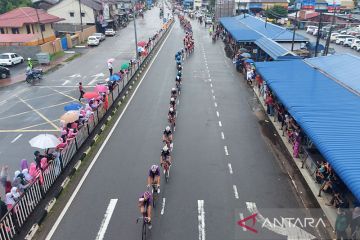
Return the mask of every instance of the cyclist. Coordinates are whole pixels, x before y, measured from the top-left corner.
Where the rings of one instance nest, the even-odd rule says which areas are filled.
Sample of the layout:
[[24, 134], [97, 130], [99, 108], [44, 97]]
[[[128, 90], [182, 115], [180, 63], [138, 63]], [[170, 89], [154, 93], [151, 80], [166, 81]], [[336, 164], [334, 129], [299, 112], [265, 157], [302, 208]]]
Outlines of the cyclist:
[[163, 132], [163, 136], [162, 138], [163, 142], [167, 144], [167, 145], [169, 149], [169, 145], [172, 145], [173, 137], [173, 136], [170, 126], [167, 126]]
[[182, 72], [180, 71], [178, 71], [177, 76], [179, 76], [181, 79], [182, 75]]
[[170, 167], [172, 159], [171, 157], [170, 150], [166, 145], [165, 145], [162, 150], [161, 153], [160, 159], [160, 163], [161, 167], [162, 165], [163, 167], [166, 162]]
[[155, 184], [156, 185], [157, 193], [160, 193], [160, 169], [158, 165], [152, 165], [150, 169], [149, 168], [149, 173], [147, 181], [147, 186], [148, 188], [153, 185]]
[[176, 113], [173, 108], [170, 108], [168, 114], [168, 119], [169, 123], [175, 127], [175, 123]]
[[138, 206], [140, 210], [140, 212], [145, 219], [145, 220], [149, 225], [149, 229], [153, 228], [152, 227], [151, 222], [152, 201], [152, 196], [151, 192], [147, 191], [146, 191], [140, 196]]
[[182, 71], [182, 65], [180, 64], [177, 65], [177, 70], [180, 71]]
[[175, 82], [176, 80], [176, 85], [178, 88], [178, 85], [181, 85], [181, 78], [178, 74], [178, 76], [176, 76]]
[[172, 88], [171, 91], [171, 98], [175, 98], [176, 100], [177, 96], [177, 89], [176, 88]]
[[172, 109], [176, 110], [176, 102], [174, 98], [170, 98], [170, 108], [174, 108]]

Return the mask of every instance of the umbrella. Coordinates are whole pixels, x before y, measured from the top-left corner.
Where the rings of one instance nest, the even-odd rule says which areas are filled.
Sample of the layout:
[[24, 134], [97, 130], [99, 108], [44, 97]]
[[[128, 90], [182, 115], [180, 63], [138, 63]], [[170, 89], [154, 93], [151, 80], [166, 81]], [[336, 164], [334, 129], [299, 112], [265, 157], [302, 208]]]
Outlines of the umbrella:
[[138, 52], [142, 52], [146, 50], [145, 49], [141, 47], [138, 47]]
[[253, 63], [255, 62], [251, 59], [246, 59], [245, 62], [248, 63]]
[[248, 49], [244, 48], [240, 48], [239, 51], [244, 52], [248, 52]]
[[111, 76], [110, 76], [109, 80], [112, 81], [119, 81], [121, 79], [119, 75], [115, 74]]
[[121, 70], [124, 70], [129, 68], [129, 63], [125, 63], [121, 65]]
[[143, 41], [140, 41], [140, 43], [139, 41], [137, 45], [141, 47], [145, 47], [143, 46], [147, 45], [147, 42]]
[[98, 97], [100, 95], [96, 92], [86, 92], [83, 96], [83, 98], [90, 99]]
[[53, 148], [57, 147], [60, 143], [60, 140], [55, 136], [51, 134], [41, 134], [31, 139], [29, 142], [32, 147], [43, 149]]
[[116, 60], [114, 58], [110, 58], [110, 60], [109, 58], [107, 62], [110, 63], [114, 62]]
[[107, 92], [108, 89], [107, 86], [103, 85], [96, 85], [94, 89], [95, 92]]
[[242, 53], [241, 56], [246, 58], [250, 58], [251, 56], [251, 54], [247, 53]]
[[82, 106], [82, 105], [78, 103], [71, 103], [69, 104], [65, 106], [64, 105], [64, 109], [65, 111], [78, 110], [83, 107]]
[[80, 112], [78, 111], [69, 111], [67, 112], [60, 117], [60, 121], [61, 119], [65, 124], [74, 122], [78, 120], [79, 118], [79, 116]]

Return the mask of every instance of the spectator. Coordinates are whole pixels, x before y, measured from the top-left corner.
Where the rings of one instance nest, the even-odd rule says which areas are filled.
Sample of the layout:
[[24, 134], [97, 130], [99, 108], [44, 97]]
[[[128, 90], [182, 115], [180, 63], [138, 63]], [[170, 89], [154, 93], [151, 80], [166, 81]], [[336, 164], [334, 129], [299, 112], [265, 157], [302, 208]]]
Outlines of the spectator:
[[80, 96], [79, 97], [79, 101], [81, 101], [81, 99], [82, 99], [85, 92], [83, 86], [82, 87], [82, 82], [79, 82], [79, 90]]
[[[41, 155], [39, 151], [35, 151], [34, 154], [35, 158], [34, 160], [36, 164], [36, 167], [40, 169], [41, 167], [41, 160], [44, 156]], [[62, 136], [63, 138], [63, 135]]]
[[22, 159], [21, 162], [21, 170], [26, 169], [28, 169], [28, 163], [26, 159]]
[[7, 209], [10, 210], [11, 210], [15, 203], [15, 200], [13, 198], [11, 193], [9, 192], [10, 193], [6, 193], [5, 197], [5, 201], [4, 201], [7, 206]]
[[4, 201], [2, 201], [1, 197], [0, 200], [0, 219], [1, 219], [5, 216], [8, 211], [7, 207]]
[[[353, 237], [354, 233], [359, 230], [358, 229], [360, 225], [360, 205], [358, 201], [357, 200], [354, 204], [354, 208], [352, 212], [352, 216], [350, 225], [351, 229], [351, 233], [352, 237]], [[359, 238], [352, 238], [354, 239], [358, 239]]]
[[24, 175], [26, 181], [30, 183], [31, 182], [33, 178], [29, 173], [28, 169], [26, 168], [22, 170], [22, 174]]
[[1, 172], [0, 176], [1, 178], [1, 183], [3, 186], [5, 190], [5, 193], [7, 193], [11, 191], [11, 181], [8, 180], [8, 176], [7, 169], [8, 171], [8, 166], [3, 166]]
[[17, 187], [13, 187], [11, 190], [12, 197], [15, 201], [19, 200], [19, 199], [21, 195], [19, 189]]
[[335, 230], [337, 239], [339, 240], [343, 239], [344, 240], [348, 239], [347, 237], [346, 230], [348, 226], [348, 219], [346, 215], [346, 212], [341, 208], [339, 208], [337, 214], [338, 214], [336, 219], [335, 226]]
[[113, 66], [112, 61], [108, 61], [107, 63], [110, 75], [111, 77], [113, 74]]
[[267, 107], [267, 113], [271, 116], [273, 116], [273, 112], [275, 112], [273, 110], [274, 102], [272, 94], [269, 92], [268, 92], [265, 102], [265, 103]]

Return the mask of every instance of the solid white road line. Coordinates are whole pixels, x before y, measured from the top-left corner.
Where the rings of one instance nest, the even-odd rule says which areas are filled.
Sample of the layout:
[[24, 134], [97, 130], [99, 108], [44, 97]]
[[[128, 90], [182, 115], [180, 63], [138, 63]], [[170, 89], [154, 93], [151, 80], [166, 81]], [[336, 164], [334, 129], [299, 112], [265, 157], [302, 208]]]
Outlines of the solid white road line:
[[97, 235], [96, 240], [100, 240], [104, 239], [105, 234], [108, 226], [110, 222], [111, 217], [113, 213], [118, 200], [119, 199], [111, 199], [107, 209], [104, 215], [104, 217], [100, 227], [99, 231]]
[[152, 60], [138, 85], [135, 89], [133, 94], [130, 98], [125, 107], [123, 111], [117, 120], [98, 151], [79, 183], [65, 206], [63, 210], [56, 221], [46, 237], [46, 240], [50, 240], [69, 208], [86, 179], [93, 167], [103, 150], [112, 135], [123, 116], [136, 93], [142, 82], [145, 78], [153, 63], [156, 59], [168, 38], [171, 34], [173, 28], [172, 28], [169, 33], [165, 40], [163, 42], [157, 53]]
[[62, 83], [63, 86], [70, 82], [69, 80], [65, 80], [63, 84]]
[[218, 118], [220, 117], [219, 114], [218, 110], [217, 112], [216, 110], [216, 114]]
[[199, 240], [205, 240], [205, 217], [204, 204], [204, 200], [198, 200], [198, 222], [199, 236]]
[[221, 131], [221, 137], [224, 141], [225, 137], [223, 131], [222, 133]]
[[220, 128], [221, 126], [222, 128], [222, 122], [220, 120], [218, 123]]
[[227, 146], [224, 146], [225, 155], [228, 156], [229, 156], [228, 150]]
[[236, 185], [233, 185], [233, 189], [235, 198], [238, 199], [239, 199], [239, 197]]
[[214, 106], [217, 107], [217, 103], [215, 102], [214, 101]]
[[23, 134], [19, 134], [18, 136], [14, 138], [11, 142], [12, 143], [16, 142]]
[[232, 174], [233, 174], [233, 172], [231, 163], [228, 163], [229, 173]]
[[161, 215], [165, 214], [164, 213], [165, 207], [166, 198], [163, 198], [162, 204]]

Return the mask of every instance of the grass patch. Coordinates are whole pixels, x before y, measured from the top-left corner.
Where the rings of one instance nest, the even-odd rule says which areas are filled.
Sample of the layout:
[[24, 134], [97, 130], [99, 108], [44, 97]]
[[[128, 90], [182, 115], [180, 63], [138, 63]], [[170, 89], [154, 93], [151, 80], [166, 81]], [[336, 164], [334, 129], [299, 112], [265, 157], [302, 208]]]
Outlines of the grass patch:
[[82, 55], [80, 54], [82, 53], [75, 53], [75, 54], [65, 60], [64, 62], [69, 62]]
[[63, 51], [59, 51], [61, 52], [57, 52], [55, 53], [50, 55], [50, 61], [54, 61], [59, 58], [63, 57], [65, 54]]

